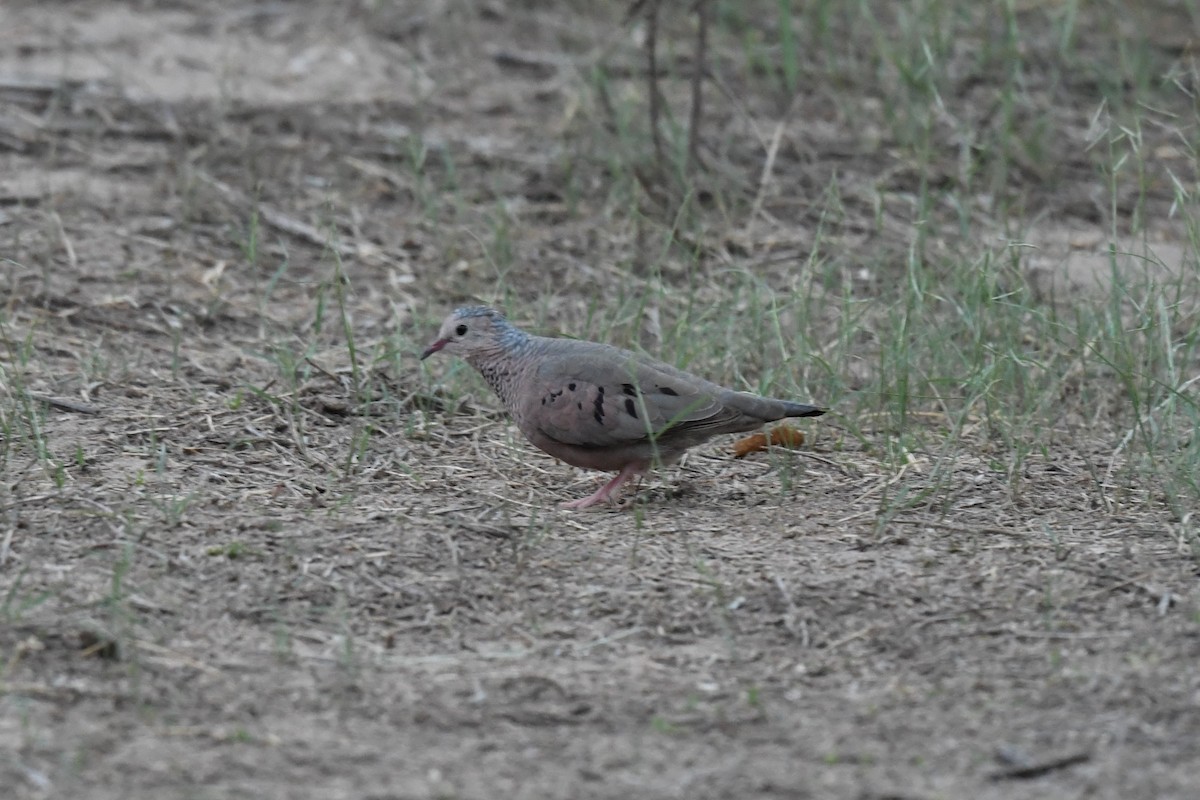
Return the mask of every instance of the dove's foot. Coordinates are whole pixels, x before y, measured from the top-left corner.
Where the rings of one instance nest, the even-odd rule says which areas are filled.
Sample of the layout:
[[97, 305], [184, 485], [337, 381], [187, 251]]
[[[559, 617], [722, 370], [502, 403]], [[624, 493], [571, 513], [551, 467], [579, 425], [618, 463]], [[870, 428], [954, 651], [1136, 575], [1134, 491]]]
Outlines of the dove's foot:
[[576, 510], [590, 507], [610, 500], [613, 493], [632, 477], [641, 474], [640, 465], [632, 464], [626, 466], [612, 479], [590, 496], [561, 504], [563, 508]]

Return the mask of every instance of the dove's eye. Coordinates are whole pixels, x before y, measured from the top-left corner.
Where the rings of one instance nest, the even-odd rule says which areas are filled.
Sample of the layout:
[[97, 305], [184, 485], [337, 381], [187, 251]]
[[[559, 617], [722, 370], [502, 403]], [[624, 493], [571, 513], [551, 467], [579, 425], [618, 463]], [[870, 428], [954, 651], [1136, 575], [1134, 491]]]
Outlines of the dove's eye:
[[455, 332], [457, 336], [465, 336], [468, 331], [468, 326], [465, 324], [460, 324], [456, 327]]

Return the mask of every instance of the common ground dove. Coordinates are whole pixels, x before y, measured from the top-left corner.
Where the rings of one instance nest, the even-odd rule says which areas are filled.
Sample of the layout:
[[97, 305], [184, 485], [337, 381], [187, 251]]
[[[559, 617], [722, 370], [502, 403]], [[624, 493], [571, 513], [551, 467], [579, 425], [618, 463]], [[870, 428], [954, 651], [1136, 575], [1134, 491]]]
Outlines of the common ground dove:
[[651, 358], [608, 345], [573, 339], [557, 339], [531, 335], [510, 324], [499, 312], [486, 306], [459, 308], [446, 318], [435, 341], [420, 355], [422, 360], [441, 350], [462, 357], [480, 372], [512, 415], [519, 429], [534, 446], [574, 466], [618, 474], [591, 496], [565, 504], [569, 508], [584, 508], [608, 499], [624, 482], [656, 465], [673, 463], [688, 449], [718, 434], [745, 432], [786, 417], [820, 416], [826, 410], [818, 407], [731, 390]]

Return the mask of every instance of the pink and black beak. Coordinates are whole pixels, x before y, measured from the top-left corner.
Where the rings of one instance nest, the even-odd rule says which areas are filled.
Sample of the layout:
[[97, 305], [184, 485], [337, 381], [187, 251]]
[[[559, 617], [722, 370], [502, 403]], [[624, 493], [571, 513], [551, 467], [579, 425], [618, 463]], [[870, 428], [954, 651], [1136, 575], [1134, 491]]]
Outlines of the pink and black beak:
[[426, 348], [422, 353], [419, 360], [424, 360], [433, 354], [443, 349], [447, 344], [449, 340], [444, 338], [435, 341]]

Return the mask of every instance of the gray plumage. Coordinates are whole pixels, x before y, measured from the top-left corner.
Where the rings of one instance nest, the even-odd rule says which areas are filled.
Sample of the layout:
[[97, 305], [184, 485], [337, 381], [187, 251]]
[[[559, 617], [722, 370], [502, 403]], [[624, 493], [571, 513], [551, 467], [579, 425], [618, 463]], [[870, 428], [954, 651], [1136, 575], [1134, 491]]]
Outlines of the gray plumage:
[[671, 464], [690, 448], [720, 434], [746, 432], [783, 418], [817, 416], [826, 412], [823, 408], [731, 390], [646, 356], [611, 346], [587, 341], [533, 336], [515, 327], [494, 309], [479, 306], [460, 308], [447, 317], [435, 341], [423, 352], [421, 359], [441, 350], [461, 356], [479, 371], [509, 411], [521, 432], [538, 448], [576, 467], [618, 472], [617, 476], [593, 495], [566, 505], [580, 509], [606, 499], [625, 481], [657, 464]]

